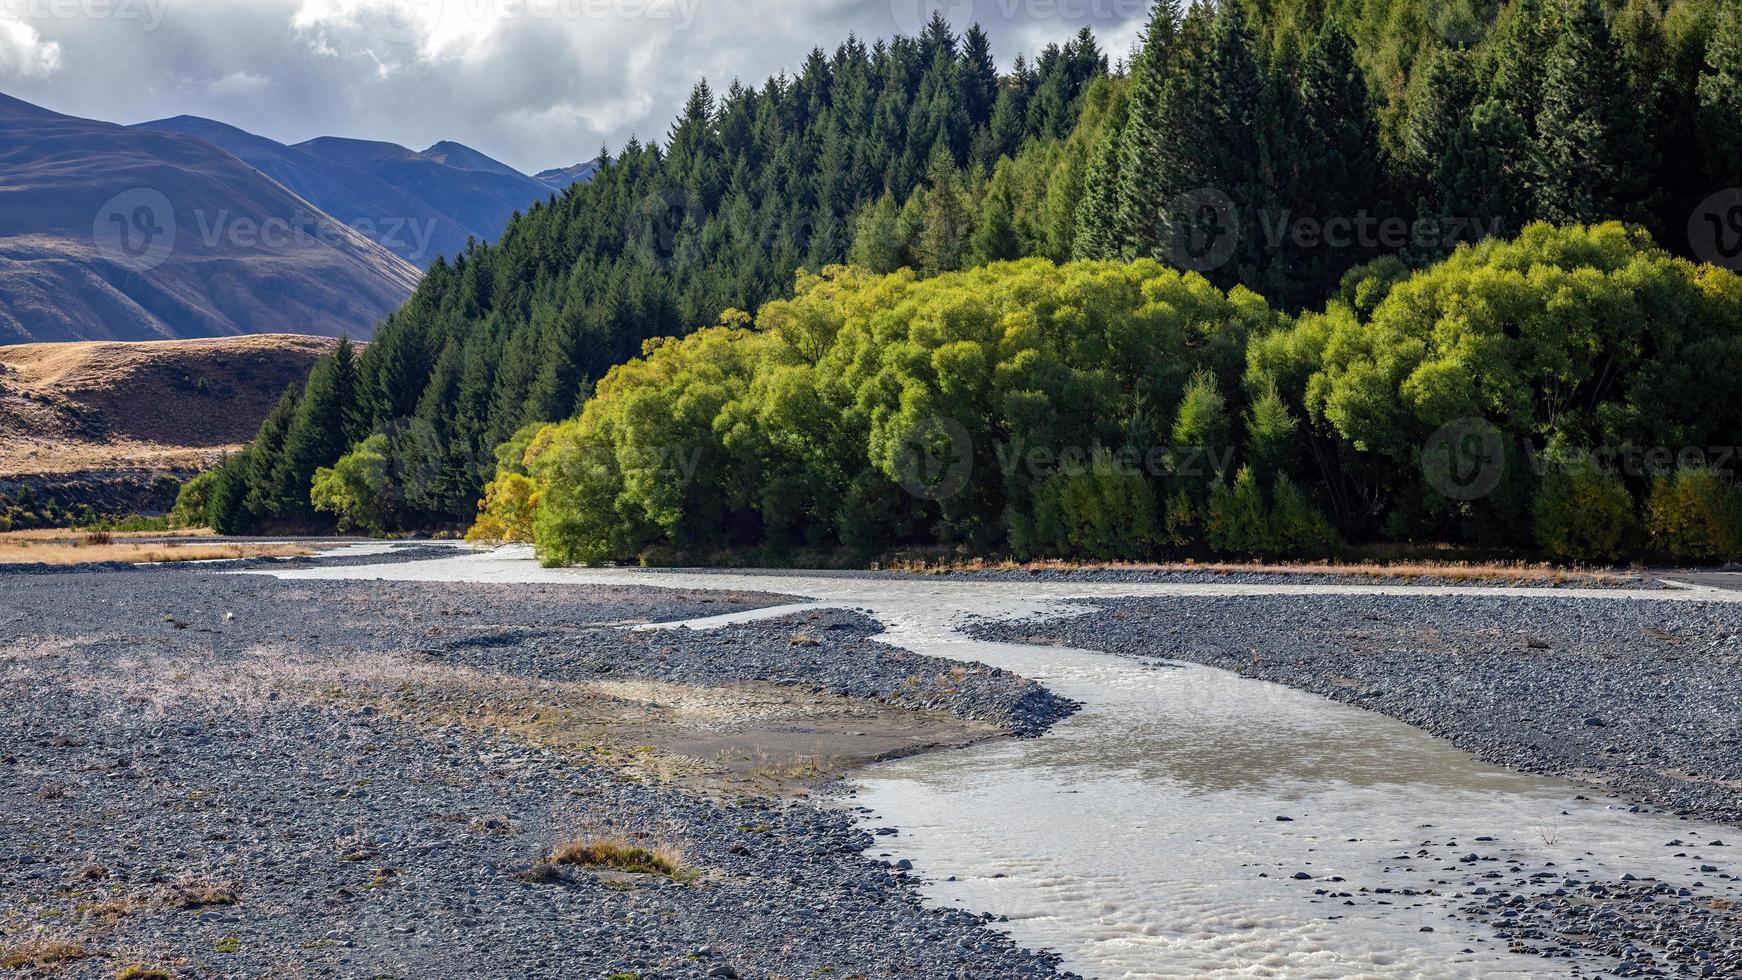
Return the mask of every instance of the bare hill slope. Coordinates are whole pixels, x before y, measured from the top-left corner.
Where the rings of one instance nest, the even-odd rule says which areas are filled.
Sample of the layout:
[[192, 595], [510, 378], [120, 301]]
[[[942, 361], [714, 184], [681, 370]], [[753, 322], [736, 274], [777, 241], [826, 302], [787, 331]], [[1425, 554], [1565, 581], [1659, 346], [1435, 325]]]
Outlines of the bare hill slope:
[[262, 419], [289, 384], [301, 384], [318, 358], [331, 350], [335, 341], [326, 338], [286, 335], [261, 335], [245, 337], [142, 343], [99, 342], [0, 346], [0, 477], [130, 469], [199, 469], [252, 438]]

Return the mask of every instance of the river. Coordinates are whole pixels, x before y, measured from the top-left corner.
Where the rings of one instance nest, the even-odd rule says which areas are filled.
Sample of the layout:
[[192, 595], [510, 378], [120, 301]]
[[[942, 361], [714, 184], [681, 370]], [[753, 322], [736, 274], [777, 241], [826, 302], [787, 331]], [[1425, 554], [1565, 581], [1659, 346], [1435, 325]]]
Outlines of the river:
[[[1510, 977], [1574, 975], [1572, 962], [1513, 952], [1486, 927], [1454, 914], [1487, 879], [1537, 873], [1586, 879], [1635, 876], [1685, 884], [1698, 877], [1666, 842], [1721, 837], [1724, 828], [1641, 812], [1567, 782], [1498, 769], [1401, 722], [1309, 694], [1201, 666], [1118, 657], [1081, 650], [981, 642], [958, 630], [967, 617], [1008, 618], [1072, 614], [1084, 598], [1153, 595], [1306, 594], [1336, 592], [1527, 594], [1549, 590], [1308, 585], [1202, 585], [541, 568], [521, 549], [430, 561], [278, 572], [281, 577], [491, 582], [586, 583], [771, 591], [804, 598], [799, 604], [690, 622], [698, 629], [824, 606], [860, 609], [885, 624], [884, 641], [940, 658], [988, 663], [1036, 680], [1085, 707], [1038, 739], [1003, 740], [881, 764], [859, 774], [854, 798], [867, 829], [891, 828], [871, 854], [912, 861], [930, 901], [1007, 917], [996, 924], [1030, 947], [1058, 950], [1066, 968], [1093, 978], [1208, 977]], [[1642, 601], [1726, 598], [1702, 591], [1600, 592], [1559, 589], [1555, 597], [1623, 596]]]

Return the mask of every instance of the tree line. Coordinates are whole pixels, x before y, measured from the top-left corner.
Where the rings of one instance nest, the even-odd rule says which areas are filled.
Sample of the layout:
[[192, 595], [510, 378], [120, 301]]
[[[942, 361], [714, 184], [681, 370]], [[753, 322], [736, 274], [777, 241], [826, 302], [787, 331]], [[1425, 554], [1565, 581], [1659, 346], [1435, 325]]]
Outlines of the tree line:
[[[370, 529], [426, 528], [467, 522], [516, 433], [576, 415], [607, 371], [636, 357], [653, 338], [676, 336], [734, 309], [742, 325], [759, 325], [767, 302], [792, 292], [795, 273], [844, 261], [879, 275], [906, 268], [931, 277], [1010, 259], [1144, 261], [1199, 274], [1226, 294], [1243, 285], [1279, 315], [1317, 323], [1341, 304], [1370, 313], [1382, 288], [1447, 259], [1458, 245], [1513, 236], [1536, 219], [1570, 225], [1622, 218], [1678, 255], [1714, 259], [1700, 213], [1715, 190], [1742, 185], [1742, 12], [1719, 0], [1540, 1], [1438, 7], [1393, 0], [1196, 4], [1156, 3], [1139, 50], [1113, 62], [1088, 30], [1000, 74], [981, 30], [958, 35], [938, 17], [920, 36], [813, 52], [799, 73], [717, 95], [699, 84], [663, 144], [630, 143], [590, 182], [515, 219], [499, 241], [440, 262], [360, 356], [335, 357], [301, 395], [288, 394], [251, 448], [202, 484], [199, 512], [232, 532], [344, 519]], [[1294, 482], [1340, 530], [1358, 536], [1390, 533], [1377, 490], [1328, 463]], [[1313, 416], [1303, 400], [1289, 409], [1303, 427]]]
[[1384, 260], [1360, 271], [1322, 311], [1290, 318], [1241, 285], [1224, 293], [1199, 274], [1173, 271], [1154, 261], [1007, 262], [921, 279], [908, 269], [885, 276], [842, 265], [800, 280], [795, 298], [768, 303], [749, 327], [740, 319], [650, 346], [645, 356], [610, 370], [577, 420], [528, 428], [504, 446], [475, 537], [534, 541], [551, 563], [848, 550], [865, 555], [938, 546], [980, 555], [1146, 558], [1162, 555], [1329, 555], [1342, 532], [1401, 541], [1460, 541], [1509, 550], [1532, 538], [1558, 558], [1611, 560], [1649, 553], [1685, 561], [1735, 557], [1742, 544], [1742, 496], [1715, 458], [1742, 428], [1742, 275], [1670, 256], [1642, 230], [1613, 222], [1595, 226], [1532, 224], [1514, 241], [1489, 240], [1415, 273]]

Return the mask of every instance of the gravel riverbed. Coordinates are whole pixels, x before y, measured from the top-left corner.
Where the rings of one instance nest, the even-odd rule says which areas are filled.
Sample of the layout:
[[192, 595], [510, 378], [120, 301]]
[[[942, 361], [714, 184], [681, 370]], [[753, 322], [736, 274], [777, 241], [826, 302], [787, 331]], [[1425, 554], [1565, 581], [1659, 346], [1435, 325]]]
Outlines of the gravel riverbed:
[[[1498, 765], [1572, 779], [1631, 800], [1636, 807], [1742, 827], [1742, 608], [1730, 604], [1646, 602], [1589, 598], [1372, 596], [1142, 598], [1093, 601], [1090, 615], [1042, 621], [976, 623], [969, 632], [986, 640], [1072, 646], [1142, 659], [1190, 661], [1276, 682], [1385, 714], [1442, 737]], [[1485, 852], [1480, 842], [1427, 840], [1399, 861], [1444, 861], [1447, 889], [1462, 889], [1465, 913], [1488, 924], [1515, 949], [1557, 958], [1585, 952], [1611, 958], [1619, 976], [1742, 977], [1742, 868], [1742, 830], [1732, 839], [1677, 838], [1663, 843], [1687, 863], [1686, 881], [1607, 880]], [[1321, 892], [1329, 899], [1351, 899], [1331, 888]]]
[[[555, 712], [607, 711], [605, 728], [656, 732], [667, 715], [698, 725], [741, 705], [778, 713], [765, 691], [788, 691], [831, 720], [905, 728], [908, 716], [964, 735], [1035, 734], [1073, 707], [1009, 673], [922, 658], [869, 641], [876, 625], [851, 613], [822, 612], [714, 631], [631, 632], [618, 626], [710, 616], [792, 601], [764, 593], [703, 593], [620, 587], [459, 586], [373, 582], [292, 582], [204, 569], [159, 568], [0, 577], [0, 894], [0, 963], [73, 977], [322, 977], [1038, 977], [1059, 975], [1055, 957], [1022, 949], [977, 916], [922, 906], [915, 880], [883, 858], [846, 810], [772, 793], [707, 793], [634, 764], [640, 749], [573, 748], [544, 729]], [[626, 873], [556, 860], [558, 846], [579, 836], [675, 853], [679, 874]]]

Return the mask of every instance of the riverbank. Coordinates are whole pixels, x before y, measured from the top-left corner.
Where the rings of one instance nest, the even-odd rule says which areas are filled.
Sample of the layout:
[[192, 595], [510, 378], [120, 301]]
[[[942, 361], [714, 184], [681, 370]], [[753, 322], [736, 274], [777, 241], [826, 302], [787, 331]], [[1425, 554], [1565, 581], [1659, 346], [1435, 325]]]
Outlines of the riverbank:
[[875, 624], [850, 613], [820, 612], [716, 631], [633, 632], [618, 627], [742, 611], [789, 601], [775, 594], [624, 588], [283, 581], [204, 568], [0, 576], [9, 603], [0, 616], [0, 875], [9, 901], [0, 921], [0, 962], [50, 967], [69, 977], [240, 976], [810, 977], [1057, 976], [1053, 958], [1024, 950], [968, 913], [925, 908], [909, 873], [875, 857], [875, 839], [844, 812], [805, 801], [820, 786], [872, 759], [1039, 729], [1071, 708], [1011, 674], [935, 660], [869, 642]]

